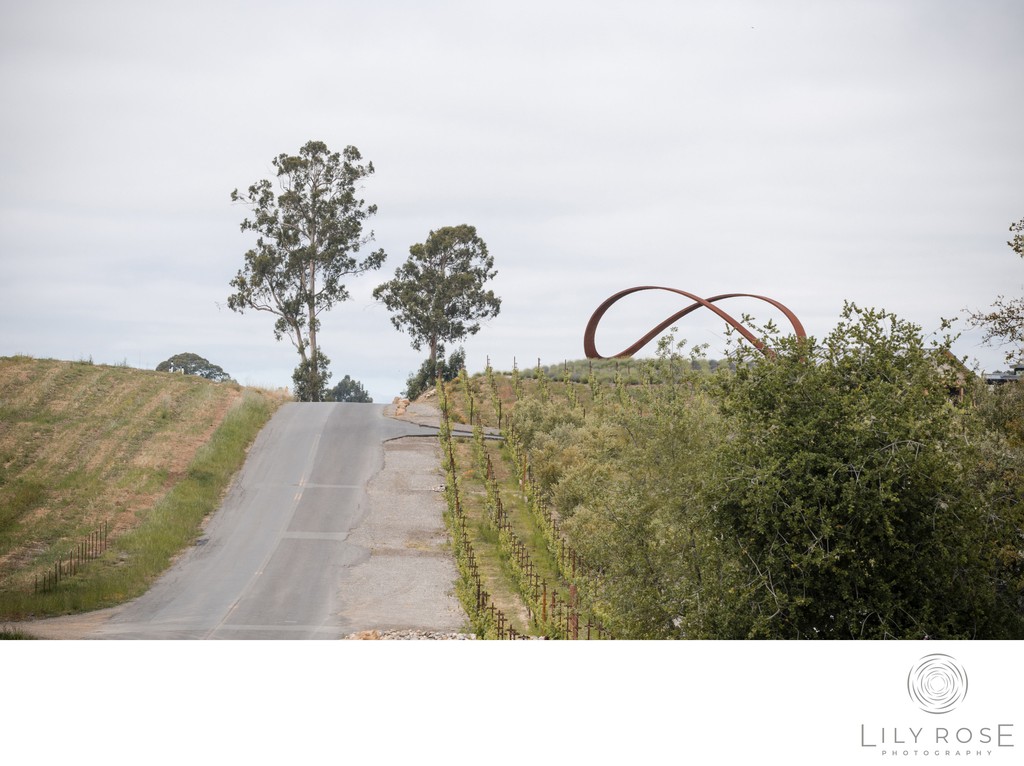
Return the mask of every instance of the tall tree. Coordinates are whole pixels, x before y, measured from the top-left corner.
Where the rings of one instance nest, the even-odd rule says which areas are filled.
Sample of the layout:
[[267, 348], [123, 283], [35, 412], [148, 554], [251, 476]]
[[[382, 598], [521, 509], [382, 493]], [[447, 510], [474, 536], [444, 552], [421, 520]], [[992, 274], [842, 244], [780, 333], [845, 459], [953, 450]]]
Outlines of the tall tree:
[[481, 320], [498, 316], [501, 300], [492, 291], [484, 289], [485, 284], [497, 274], [485, 243], [477, 234], [475, 227], [464, 224], [431, 231], [425, 243], [410, 246], [410, 257], [397, 270], [393, 279], [377, 287], [372, 294], [393, 313], [392, 321], [397, 330], [410, 333], [413, 349], [420, 350], [425, 344], [429, 350], [428, 366], [432, 370], [436, 369], [437, 359], [447, 341], [456, 341], [479, 332]]
[[[1000, 295], [988, 312], [972, 312], [969, 317], [971, 324], [985, 330], [983, 340], [986, 344], [995, 342], [1012, 346], [1005, 354], [1006, 362], [1024, 362], [1024, 298], [1007, 298]], [[1013, 236], [1007, 243], [1018, 256], [1024, 258], [1024, 218], [1008, 227]]]
[[363, 222], [376, 213], [376, 208], [357, 196], [359, 182], [374, 172], [372, 163], [361, 164], [362, 157], [355, 146], [347, 146], [342, 153], [330, 152], [323, 142], [309, 141], [295, 155], [281, 154], [272, 160], [277, 172], [277, 192], [268, 178], [255, 182], [244, 195], [234, 189], [231, 200], [247, 205], [253, 214], [242, 222], [240, 230], [257, 233], [256, 246], [245, 253], [245, 265], [230, 283], [234, 291], [228, 298], [228, 307], [241, 313], [248, 308], [275, 314], [274, 336], [278, 340], [287, 335], [301, 356], [295, 375], [303, 380], [300, 399], [321, 402], [329, 376], [317, 342], [321, 313], [350, 297], [343, 278], [380, 268], [387, 256], [381, 248], [360, 259], [361, 250], [375, 239], [372, 231], [364, 235]]

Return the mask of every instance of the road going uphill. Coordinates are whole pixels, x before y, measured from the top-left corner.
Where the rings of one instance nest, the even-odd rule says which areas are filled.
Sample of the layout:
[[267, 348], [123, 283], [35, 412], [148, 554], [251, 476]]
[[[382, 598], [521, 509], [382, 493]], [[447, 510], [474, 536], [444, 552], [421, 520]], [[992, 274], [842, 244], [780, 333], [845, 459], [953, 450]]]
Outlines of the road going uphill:
[[387, 415], [391, 408], [370, 404], [292, 404], [282, 406], [258, 437], [238, 478], [201, 538], [144, 596], [118, 610], [85, 637], [112, 639], [335, 639], [361, 631], [412, 630], [457, 631], [467, 620], [453, 593], [456, 571], [446, 545], [442, 518], [443, 502], [436, 430]]

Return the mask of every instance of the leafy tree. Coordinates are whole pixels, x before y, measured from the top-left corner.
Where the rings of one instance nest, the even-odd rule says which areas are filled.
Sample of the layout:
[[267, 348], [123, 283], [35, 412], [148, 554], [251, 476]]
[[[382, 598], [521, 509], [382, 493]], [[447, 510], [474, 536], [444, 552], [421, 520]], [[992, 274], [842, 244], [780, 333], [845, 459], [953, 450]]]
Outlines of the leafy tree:
[[492, 291], [484, 289], [485, 284], [497, 274], [485, 243], [477, 234], [475, 227], [463, 224], [431, 231], [425, 243], [410, 246], [410, 257], [397, 270], [393, 279], [378, 286], [372, 294], [393, 313], [392, 322], [398, 331], [407, 331], [411, 336], [413, 349], [420, 350], [425, 344], [429, 350], [427, 365], [430, 370], [434, 369], [445, 342], [460, 340], [479, 331], [480, 320], [498, 316], [501, 301]]
[[[999, 296], [989, 312], [973, 312], [968, 316], [971, 324], [985, 330], [983, 342], [988, 343], [1011, 344], [1012, 348], [1005, 353], [1006, 361], [1010, 363], [1024, 361], [1024, 298], [1007, 298]], [[1015, 235], [1007, 243], [1018, 256], [1024, 258], [1024, 218], [1010, 226], [1010, 232]]]
[[1024, 614], [1024, 383], [1016, 382], [1001, 385], [993, 391], [985, 390], [985, 384], [979, 381], [975, 399], [983, 429], [977, 429], [972, 436], [973, 453], [971, 464], [974, 488], [978, 495], [986, 499], [997, 565], [993, 578], [994, 585], [1001, 598], [1016, 604], [1018, 614]]
[[994, 518], [990, 481], [981, 481], [975, 417], [950, 401], [945, 350], [927, 347], [917, 327], [883, 311], [863, 310], [849, 303], [838, 326], [820, 345], [783, 338], [772, 344], [778, 353], [723, 377], [722, 413], [729, 419], [731, 437], [723, 441], [717, 459], [724, 475], [711, 508], [717, 529], [734, 544], [749, 583], [747, 635], [772, 638], [950, 638], [1019, 636], [1022, 626], [1015, 600], [994, 585], [1005, 568], [996, 551], [1020, 536], [1019, 518]]
[[364, 387], [359, 381], [352, 379], [349, 375], [345, 375], [343, 379], [327, 392], [326, 401], [366, 403], [372, 403], [372, 399]]
[[174, 372], [203, 377], [214, 381], [221, 382], [231, 380], [230, 375], [217, 365], [194, 353], [187, 352], [177, 354], [157, 365], [156, 370], [164, 372]]
[[360, 259], [360, 253], [374, 238], [373, 232], [364, 235], [363, 222], [376, 213], [376, 205], [367, 205], [357, 195], [357, 185], [374, 171], [372, 163], [360, 164], [362, 157], [354, 146], [347, 146], [342, 153], [330, 152], [324, 142], [310, 141], [295, 156], [282, 154], [272, 160], [277, 172], [278, 192], [268, 178], [252, 184], [244, 195], [235, 189], [230, 198], [249, 207], [253, 215], [242, 222], [241, 230], [257, 234], [256, 246], [245, 253], [245, 264], [232, 281], [228, 307], [241, 313], [250, 308], [275, 314], [274, 336], [278, 340], [287, 335], [300, 355], [296, 387], [302, 400], [321, 401], [329, 374], [322, 360], [317, 338], [321, 313], [350, 297], [343, 278], [380, 268], [386, 257], [383, 250], [377, 250]]

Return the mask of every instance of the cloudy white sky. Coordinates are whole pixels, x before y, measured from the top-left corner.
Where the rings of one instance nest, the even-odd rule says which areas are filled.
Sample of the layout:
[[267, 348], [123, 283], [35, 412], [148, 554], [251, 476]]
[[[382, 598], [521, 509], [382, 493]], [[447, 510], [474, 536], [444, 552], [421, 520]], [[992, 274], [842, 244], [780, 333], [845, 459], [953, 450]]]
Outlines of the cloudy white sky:
[[[466, 343], [469, 369], [550, 363], [581, 357], [586, 318], [606, 296], [631, 285], [661, 284], [703, 294], [737, 291], [767, 294], [790, 306], [819, 337], [833, 327], [845, 299], [890, 310], [932, 331], [940, 320], [1024, 291], [1024, 266], [1006, 245], [1009, 224], [1024, 217], [1024, 5], [1016, 0], [841, 2], [343, 2], [64, 2], [2, 3], [0, 22], [0, 356], [18, 353], [152, 368], [175, 352], [194, 351], [220, 365], [242, 383], [287, 386], [298, 356], [287, 341], [274, 342], [270, 314], [233, 314], [224, 303], [250, 241], [238, 229], [246, 211], [230, 202], [230, 191], [274, 174], [270, 159], [316, 138], [337, 151], [352, 143], [376, 166], [362, 193], [379, 210], [371, 225], [389, 258], [382, 270], [350, 281], [353, 298], [327, 315], [321, 337], [336, 379], [347, 373], [362, 381], [376, 401], [390, 401], [422, 359], [370, 294], [434, 228], [463, 223], [474, 224], [495, 257], [503, 312]], [[616, 352], [680, 306], [670, 299], [645, 295], [620, 305], [597, 340], [603, 353]], [[692, 314], [679, 334], [722, 351], [721, 321]], [[1003, 367], [1001, 350], [980, 347], [975, 331], [956, 346], [987, 370]], [[731, 307], [771, 317], [760, 305]]]

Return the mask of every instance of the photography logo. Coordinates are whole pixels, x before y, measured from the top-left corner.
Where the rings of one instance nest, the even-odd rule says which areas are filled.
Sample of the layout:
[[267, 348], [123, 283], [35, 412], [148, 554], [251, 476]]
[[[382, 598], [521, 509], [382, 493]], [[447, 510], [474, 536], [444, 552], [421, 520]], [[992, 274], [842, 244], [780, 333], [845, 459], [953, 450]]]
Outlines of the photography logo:
[[928, 716], [906, 712], [894, 720], [863, 722], [860, 727], [860, 747], [870, 749], [887, 760], [892, 757], [925, 757], [932, 759], [988, 758], [1000, 753], [1011, 755], [1015, 746], [1014, 724], [1000, 718], [985, 719], [964, 710], [977, 706], [972, 703], [959, 710], [968, 694], [968, 677], [962, 663], [948, 654], [933, 653], [922, 657], [912, 665], [906, 678], [906, 688], [910, 703]]
[[966, 697], [968, 686], [967, 674], [961, 664], [951, 656], [943, 654], [932, 654], [924, 656], [911, 668], [907, 680], [908, 692], [912, 701], [919, 706], [922, 711], [933, 714], [945, 714], [954, 710]]

